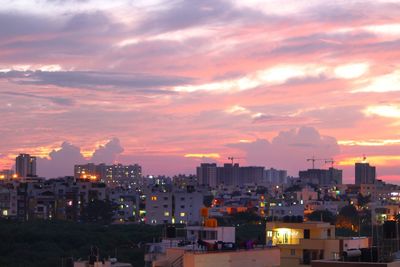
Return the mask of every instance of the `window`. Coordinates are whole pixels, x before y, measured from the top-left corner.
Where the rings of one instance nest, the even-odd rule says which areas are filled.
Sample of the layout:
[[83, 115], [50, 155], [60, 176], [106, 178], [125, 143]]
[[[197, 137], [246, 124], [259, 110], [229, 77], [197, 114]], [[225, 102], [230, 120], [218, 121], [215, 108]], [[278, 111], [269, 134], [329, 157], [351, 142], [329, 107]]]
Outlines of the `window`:
[[169, 212], [167, 211], [166, 211], [164, 212], [164, 216], [167, 216], [165, 217], [169, 216]]
[[310, 229], [304, 229], [304, 239], [310, 239]]
[[165, 208], [168, 208], [168, 205], [166, 204], [162, 206]]
[[180, 208], [184, 209], [186, 207], [183, 205], [181, 205]]
[[328, 229], [327, 232], [327, 236], [330, 237], [331, 237], [331, 229]]
[[267, 237], [272, 237], [272, 231], [267, 231]]
[[293, 256], [297, 255], [296, 254], [295, 251], [296, 253], [295, 249], [291, 249], [290, 251], [290, 255]]
[[157, 196], [151, 196], [151, 200], [153, 201], [157, 201]]
[[168, 197], [164, 197], [164, 200], [168, 200]]
[[185, 215], [184, 211], [183, 213], [182, 211], [180, 214], [181, 217], [184, 217]]

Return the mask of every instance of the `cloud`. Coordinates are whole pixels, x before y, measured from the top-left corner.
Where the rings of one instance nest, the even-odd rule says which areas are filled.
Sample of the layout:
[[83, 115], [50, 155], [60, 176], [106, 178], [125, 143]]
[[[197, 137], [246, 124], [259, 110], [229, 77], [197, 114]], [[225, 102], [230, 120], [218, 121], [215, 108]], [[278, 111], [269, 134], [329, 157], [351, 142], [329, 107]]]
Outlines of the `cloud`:
[[120, 140], [117, 138], [113, 138], [107, 143], [103, 146], [98, 147], [94, 153], [91, 159], [94, 163], [103, 163], [110, 164], [114, 163], [117, 159], [118, 155], [122, 153], [124, 150], [120, 143]]
[[194, 0], [190, 1], [176, 1], [169, 5], [169, 7], [153, 13], [143, 20], [137, 28], [137, 32], [143, 33], [152, 32], [169, 31], [210, 24], [220, 24], [224, 22], [231, 23], [234, 21], [250, 21], [254, 22], [258, 20], [263, 20], [267, 18], [267, 16], [258, 11], [245, 8], [239, 9], [235, 8], [229, 1], [213, 0]]
[[11, 70], [4, 72], [0, 72], [0, 79], [10, 79], [15, 83], [25, 85], [53, 85], [62, 87], [83, 88], [97, 90], [108, 90], [112, 89], [119, 90], [133, 90], [144, 93], [148, 92], [152, 94], [173, 94], [173, 92], [162, 89], [163, 87], [180, 85], [188, 83], [193, 79], [186, 77], [162, 76], [151, 75], [142, 73], [131, 73], [105, 72], [81, 71], [45, 71], [37, 70], [33, 71], [29, 70], [25, 71], [19, 71]]
[[322, 136], [314, 127], [300, 127], [302, 128], [286, 131], [282, 131], [270, 141], [266, 139], [259, 139], [250, 143], [242, 143], [230, 144], [227, 146], [237, 148], [245, 152], [247, 164], [287, 169], [290, 175], [297, 175], [299, 170], [311, 167], [306, 163], [306, 159], [314, 156], [318, 158], [332, 158], [339, 154], [340, 150], [335, 138], [327, 136]]
[[81, 164], [87, 162], [81, 153], [80, 148], [71, 144], [67, 142], [62, 142], [60, 150], [53, 150], [49, 155], [49, 159], [43, 158], [38, 158], [38, 165], [37, 167], [39, 176], [44, 176], [49, 178], [54, 177], [62, 176], [73, 175], [73, 166], [76, 164]]
[[38, 158], [38, 175], [48, 178], [51, 178], [63, 176], [69, 176], [73, 175], [73, 169], [75, 164], [85, 164], [90, 162], [97, 163], [113, 164], [124, 150], [118, 138], [113, 138], [104, 145], [98, 147], [90, 158], [85, 158], [82, 153], [80, 148], [66, 141], [62, 143], [60, 148], [52, 150], [49, 154], [47, 158]]
[[29, 98], [44, 99], [49, 101], [55, 104], [62, 106], [73, 106], [75, 102], [73, 99], [64, 97], [58, 97], [52, 96], [50, 97], [32, 94], [27, 93], [9, 92], [0, 92], [0, 94], [12, 96], [20, 96]]

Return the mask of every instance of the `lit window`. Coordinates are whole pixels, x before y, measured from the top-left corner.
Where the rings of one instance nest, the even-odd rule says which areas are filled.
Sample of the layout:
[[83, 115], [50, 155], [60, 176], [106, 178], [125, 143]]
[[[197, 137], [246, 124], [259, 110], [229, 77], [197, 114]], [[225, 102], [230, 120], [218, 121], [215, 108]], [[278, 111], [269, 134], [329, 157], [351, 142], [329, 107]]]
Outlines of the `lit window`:
[[157, 201], [157, 196], [152, 196], [151, 199], [153, 201]]
[[272, 237], [272, 231], [267, 231], [267, 237]]
[[169, 216], [169, 212], [167, 210], [165, 213], [164, 211], [164, 216]]
[[185, 215], [184, 211], [183, 213], [182, 211], [180, 214], [181, 217], [184, 217]]

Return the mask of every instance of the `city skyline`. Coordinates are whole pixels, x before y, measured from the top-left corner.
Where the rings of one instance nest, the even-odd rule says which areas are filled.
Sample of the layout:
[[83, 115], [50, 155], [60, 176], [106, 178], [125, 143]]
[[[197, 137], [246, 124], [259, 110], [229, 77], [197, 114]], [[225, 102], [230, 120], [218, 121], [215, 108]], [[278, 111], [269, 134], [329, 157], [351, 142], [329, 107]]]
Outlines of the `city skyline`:
[[[228, 157], [237, 157], [240, 165], [257, 165], [288, 170], [288, 175], [297, 175], [298, 171], [312, 167], [307, 158], [334, 158], [336, 168], [343, 169], [344, 183], [354, 182], [354, 163], [363, 161], [363, 154], [377, 170], [377, 178], [396, 183], [400, 183], [400, 119], [398, 55], [400, 28], [399, 15], [400, 5], [395, 1], [336, 1], [332, 3], [317, 1], [285, 1], [276, 8], [277, 1], [143, 1], [43, 0], [35, 1], [22, 0], [3, 2], [0, 11], [1, 28], [0, 79], [0, 113], [2, 117], [0, 148], [0, 169], [12, 168], [16, 155], [26, 152], [37, 157], [39, 175], [50, 176], [73, 174], [73, 165], [88, 163], [139, 163], [145, 174], [164, 174], [193, 173], [200, 162], [229, 162]], [[327, 168], [331, 165], [319, 162], [315, 166]]]

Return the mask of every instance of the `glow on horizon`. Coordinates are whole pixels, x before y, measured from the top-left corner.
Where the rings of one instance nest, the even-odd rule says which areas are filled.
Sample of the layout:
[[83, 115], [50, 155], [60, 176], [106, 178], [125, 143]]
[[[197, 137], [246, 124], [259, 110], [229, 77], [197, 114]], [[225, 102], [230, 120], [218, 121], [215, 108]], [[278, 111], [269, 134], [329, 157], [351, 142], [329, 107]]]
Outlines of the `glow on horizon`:
[[[2, 118], [2, 138], [0, 142], [0, 169], [13, 164], [15, 155], [22, 152], [49, 159], [52, 150], [64, 157], [61, 144], [68, 142], [78, 160], [89, 160], [97, 149], [108, 142], [110, 136], [119, 137], [123, 150], [114, 157], [124, 163], [139, 162], [144, 169], [166, 174], [190, 173], [203, 158], [221, 162], [225, 155], [243, 155], [246, 163], [285, 168], [294, 176], [306, 164], [303, 159], [315, 153], [324, 157], [341, 158], [354, 158], [365, 153], [380, 156], [380, 174], [394, 175], [392, 165], [397, 159], [381, 160], [387, 154], [393, 154], [399, 146], [400, 107], [398, 99], [400, 90], [400, 63], [398, 38], [400, 33], [399, 2], [386, 0], [349, 1], [291, 0], [235, 0], [207, 1], [115, 0], [55, 1], [45, 0], [5, 0], [0, 8], [5, 27], [0, 56], [0, 114]], [[346, 180], [351, 165], [345, 165], [344, 175]], [[361, 9], [364, 16], [358, 16]]]
[[400, 118], [400, 106], [394, 105], [380, 105], [378, 106], [371, 106], [367, 107], [364, 111], [366, 115], [370, 116], [373, 115], [377, 115], [382, 117], [393, 118]]
[[[369, 163], [374, 166], [398, 166], [400, 163], [400, 156], [398, 155], [370, 155], [368, 156], [367, 157], [366, 162]], [[356, 162], [357, 163], [359, 162], [363, 162], [360, 157], [346, 157], [338, 160], [336, 163], [339, 166], [354, 166]]]
[[216, 153], [191, 153], [189, 154], [185, 154], [184, 157], [187, 158], [206, 158], [219, 159], [221, 157], [220, 154]]

